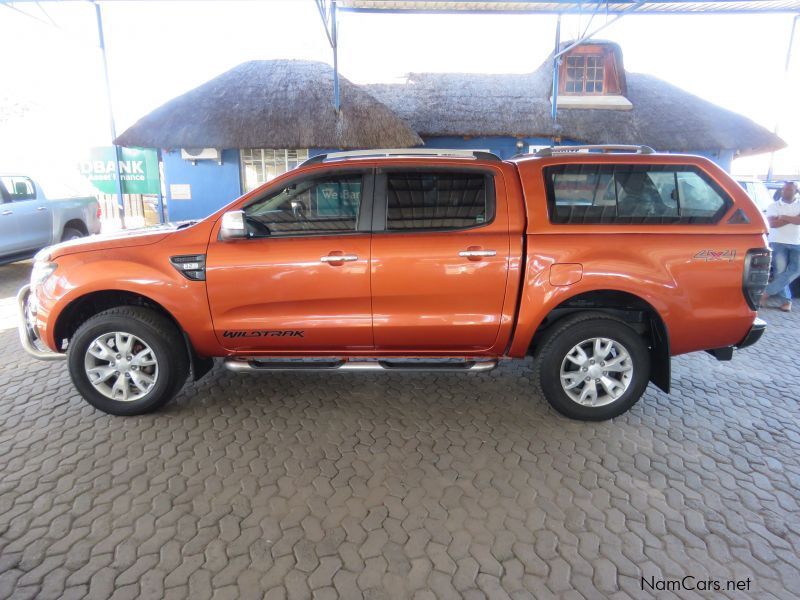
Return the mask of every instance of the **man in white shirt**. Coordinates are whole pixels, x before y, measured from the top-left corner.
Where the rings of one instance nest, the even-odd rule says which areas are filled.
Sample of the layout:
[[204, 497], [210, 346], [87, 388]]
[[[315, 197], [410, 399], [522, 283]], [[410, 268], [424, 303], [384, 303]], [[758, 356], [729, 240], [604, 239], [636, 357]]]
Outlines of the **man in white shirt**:
[[792, 182], [786, 182], [782, 190], [781, 199], [775, 202], [767, 208], [766, 215], [770, 227], [769, 238], [773, 256], [773, 280], [767, 287], [761, 303], [765, 304], [769, 297], [777, 295], [782, 299], [781, 310], [788, 312], [791, 308], [791, 293], [789, 286], [800, 274], [800, 201], [797, 197], [797, 186]]

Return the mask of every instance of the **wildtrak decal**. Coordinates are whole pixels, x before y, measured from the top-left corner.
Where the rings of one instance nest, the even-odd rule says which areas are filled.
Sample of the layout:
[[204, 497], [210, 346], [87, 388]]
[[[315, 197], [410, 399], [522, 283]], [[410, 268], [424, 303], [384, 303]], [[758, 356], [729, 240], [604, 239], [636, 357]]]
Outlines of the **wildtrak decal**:
[[234, 331], [226, 330], [222, 334], [224, 338], [248, 338], [271, 337], [304, 337], [304, 330], [261, 330], [239, 331]]

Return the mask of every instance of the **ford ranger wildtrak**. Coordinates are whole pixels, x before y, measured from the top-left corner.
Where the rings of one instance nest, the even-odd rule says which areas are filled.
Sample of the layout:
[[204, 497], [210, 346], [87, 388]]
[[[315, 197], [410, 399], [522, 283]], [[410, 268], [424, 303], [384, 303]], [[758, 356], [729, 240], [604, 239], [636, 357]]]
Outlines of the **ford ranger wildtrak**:
[[742, 188], [715, 164], [702, 157], [655, 153], [647, 147], [554, 147], [507, 161], [485, 152], [416, 149], [343, 152], [317, 156], [197, 222], [51, 246], [36, 255], [30, 283], [19, 292], [21, 343], [37, 359], [65, 359], [74, 385], [91, 405], [115, 415], [135, 415], [157, 408], [177, 394], [188, 376], [203, 377], [218, 356], [232, 371], [261, 372], [313, 369], [331, 372], [408, 370], [484, 372], [506, 359], [534, 358], [534, 385], [557, 411], [580, 420], [603, 420], [621, 414], [637, 402], [650, 382], [666, 392], [670, 389], [670, 357], [704, 349], [723, 361], [760, 338], [766, 326], [755, 313], [768, 279], [770, 259], [763, 216]]

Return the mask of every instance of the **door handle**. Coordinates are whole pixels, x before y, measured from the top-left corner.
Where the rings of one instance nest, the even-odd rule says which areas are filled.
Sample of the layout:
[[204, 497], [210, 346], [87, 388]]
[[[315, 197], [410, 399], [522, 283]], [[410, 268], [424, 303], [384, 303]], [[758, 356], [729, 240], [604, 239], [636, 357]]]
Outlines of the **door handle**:
[[5, 210], [0, 214], [5, 215], [9, 215], [13, 214], [13, 211], [9, 210]]
[[491, 257], [496, 256], [496, 250], [491, 250], [469, 249], [467, 250], [463, 250], [458, 253], [460, 257], [472, 258]]
[[37, 211], [46, 211], [47, 209], [47, 207], [43, 206], [39, 206], [41, 207], [37, 207]]
[[358, 256], [351, 254], [344, 254], [342, 255], [332, 255], [322, 256], [319, 260], [324, 263], [349, 262], [358, 261]]

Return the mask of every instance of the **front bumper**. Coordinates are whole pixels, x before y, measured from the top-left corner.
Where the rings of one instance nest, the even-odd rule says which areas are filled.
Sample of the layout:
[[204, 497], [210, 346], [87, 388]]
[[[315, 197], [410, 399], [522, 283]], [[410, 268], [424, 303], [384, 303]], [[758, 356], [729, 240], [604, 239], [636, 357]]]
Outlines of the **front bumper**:
[[739, 349], [754, 345], [762, 336], [766, 330], [767, 324], [764, 320], [757, 318], [754, 321], [752, 326], [748, 333], [743, 340], [735, 345]]
[[40, 360], [50, 361], [57, 360], [62, 360], [66, 358], [66, 354], [54, 352], [44, 346], [39, 337], [36, 331], [35, 324], [35, 315], [32, 311], [29, 301], [30, 293], [30, 285], [24, 285], [17, 294], [18, 312], [18, 331], [21, 344], [24, 350], [30, 355]]

